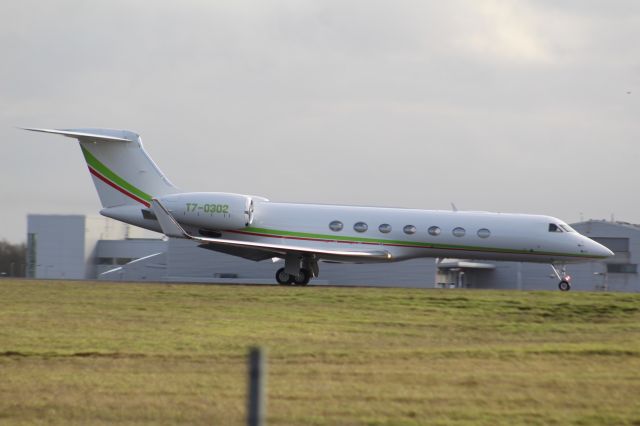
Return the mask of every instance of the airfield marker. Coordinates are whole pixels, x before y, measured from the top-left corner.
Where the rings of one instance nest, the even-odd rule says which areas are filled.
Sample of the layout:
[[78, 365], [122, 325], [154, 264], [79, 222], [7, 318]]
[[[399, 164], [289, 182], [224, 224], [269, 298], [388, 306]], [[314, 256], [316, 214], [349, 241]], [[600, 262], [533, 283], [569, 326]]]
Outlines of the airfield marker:
[[266, 371], [265, 352], [261, 347], [254, 347], [250, 349], [249, 356], [248, 413], [247, 418], [248, 426], [263, 426], [266, 412], [265, 399]]

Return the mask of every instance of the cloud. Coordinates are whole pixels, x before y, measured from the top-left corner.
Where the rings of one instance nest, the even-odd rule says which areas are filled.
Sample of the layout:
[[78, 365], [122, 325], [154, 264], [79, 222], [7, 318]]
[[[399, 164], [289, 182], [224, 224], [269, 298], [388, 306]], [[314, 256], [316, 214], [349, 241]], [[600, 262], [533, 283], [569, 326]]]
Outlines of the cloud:
[[533, 17], [536, 12], [526, 2], [507, 2], [495, 0], [485, 0], [476, 2], [469, 2], [461, 17], [456, 19], [457, 26], [453, 33], [458, 33], [455, 44], [464, 51], [480, 56], [489, 56], [488, 60], [511, 61], [523, 64], [547, 64], [553, 62], [555, 58], [553, 53], [546, 44], [544, 38], [540, 33], [540, 29], [536, 27], [536, 21]]
[[[3, 232], [22, 240], [21, 221], [27, 212], [95, 212], [96, 198], [79, 153], [71, 141], [20, 133], [13, 126], [96, 126], [128, 128], [142, 134], [147, 148], [165, 172], [184, 189], [233, 191], [263, 194], [273, 199], [447, 208], [452, 198], [467, 208], [551, 213], [571, 220], [579, 210], [594, 216], [640, 216], [640, 208], [628, 200], [638, 180], [630, 163], [638, 157], [640, 72], [640, 2], [470, 1], [281, 0], [218, 2], [203, 1], [163, 2], [59, 0], [55, 2], [25, 1], [4, 3], [0, 19], [0, 50], [4, 54], [0, 72], [0, 124], [0, 181], [11, 184], [2, 188], [3, 203], [12, 209]], [[603, 160], [615, 150], [616, 162]], [[601, 190], [612, 178], [617, 185]], [[569, 190], [573, 203], [565, 202]]]

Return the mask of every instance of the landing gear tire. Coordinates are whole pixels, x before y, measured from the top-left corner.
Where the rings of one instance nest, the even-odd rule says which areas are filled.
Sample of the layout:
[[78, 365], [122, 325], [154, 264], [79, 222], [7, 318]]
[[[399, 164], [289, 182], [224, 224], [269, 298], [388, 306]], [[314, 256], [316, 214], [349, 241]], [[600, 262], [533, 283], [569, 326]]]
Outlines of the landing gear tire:
[[568, 281], [564, 280], [561, 280], [558, 286], [561, 291], [568, 291], [571, 289], [571, 285]]
[[569, 291], [571, 288], [571, 276], [566, 273], [566, 265], [562, 264], [560, 266], [560, 270], [558, 270], [558, 265], [554, 264], [550, 265], [556, 276], [560, 281], [558, 287], [560, 291]]
[[292, 277], [292, 284], [299, 286], [304, 286], [308, 284], [311, 278], [311, 273], [309, 270], [305, 269], [301, 269], [298, 275]]
[[281, 285], [289, 285], [293, 283], [291, 281], [293, 278], [290, 274], [286, 273], [284, 268], [280, 268], [276, 273], [275, 278], [276, 276], [276, 281]]

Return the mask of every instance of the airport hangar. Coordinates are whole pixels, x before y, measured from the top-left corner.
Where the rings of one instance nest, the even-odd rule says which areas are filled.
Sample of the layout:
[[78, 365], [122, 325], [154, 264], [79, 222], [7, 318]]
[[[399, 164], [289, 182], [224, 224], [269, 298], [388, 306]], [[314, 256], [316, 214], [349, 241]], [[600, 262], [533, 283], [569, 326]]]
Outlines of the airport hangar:
[[[66, 215], [29, 215], [27, 219], [27, 277], [43, 279], [94, 279], [116, 281], [206, 282], [273, 283], [273, 272], [280, 266], [270, 261], [256, 262], [200, 248], [192, 241], [164, 238], [160, 235], [100, 216]], [[548, 265], [517, 262], [487, 262], [458, 259], [423, 259], [383, 264], [322, 264], [319, 278], [313, 280], [312, 284], [385, 286], [429, 288], [437, 287], [494, 288], [498, 289], [551, 290], [557, 288], [557, 279]], [[567, 269], [572, 278], [572, 290], [640, 292], [640, 278], [637, 267], [640, 262], [640, 226], [624, 222], [590, 220], [571, 225], [574, 229], [611, 249], [616, 255], [608, 260], [568, 265]]]

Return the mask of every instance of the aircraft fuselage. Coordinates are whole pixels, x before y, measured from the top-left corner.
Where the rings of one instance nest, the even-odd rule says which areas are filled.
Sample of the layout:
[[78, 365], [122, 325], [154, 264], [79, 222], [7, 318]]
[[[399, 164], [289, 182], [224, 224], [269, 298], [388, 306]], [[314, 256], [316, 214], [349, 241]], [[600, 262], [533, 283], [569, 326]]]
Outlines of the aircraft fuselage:
[[[259, 197], [252, 198], [237, 194], [205, 193], [182, 193], [160, 198], [174, 218], [188, 231], [193, 234], [269, 244], [282, 243], [309, 249], [321, 247], [330, 250], [384, 250], [390, 253], [389, 261], [396, 261], [422, 257], [520, 261], [547, 263], [570, 263], [610, 257], [610, 251], [598, 243], [576, 232], [561, 220], [550, 216], [466, 211], [453, 211], [271, 202]], [[102, 210], [104, 215], [156, 231], [161, 231], [155, 220], [145, 220], [140, 208], [124, 208], [127, 214], [119, 214], [118, 207]], [[246, 197], [251, 202], [239, 202], [236, 207], [228, 202], [235, 197]], [[378, 259], [359, 259], [358, 262], [381, 261]], [[339, 256], [330, 259], [340, 261]]]

